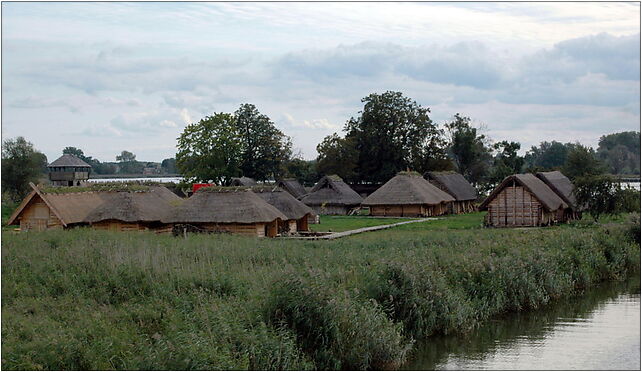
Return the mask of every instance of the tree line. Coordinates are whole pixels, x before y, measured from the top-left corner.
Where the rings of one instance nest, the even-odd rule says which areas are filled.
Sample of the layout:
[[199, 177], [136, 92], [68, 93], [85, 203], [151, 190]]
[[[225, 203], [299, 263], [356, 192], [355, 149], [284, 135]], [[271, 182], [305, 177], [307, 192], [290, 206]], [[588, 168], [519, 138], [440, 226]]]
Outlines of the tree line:
[[[483, 125], [475, 125], [470, 117], [457, 113], [441, 126], [430, 119], [431, 111], [400, 92], [388, 91], [381, 94], [373, 93], [362, 99], [363, 109], [345, 122], [343, 134], [335, 133], [324, 138], [317, 146], [318, 157], [314, 160], [305, 160], [293, 151], [291, 138], [278, 129], [272, 120], [250, 103], [243, 104], [233, 113], [215, 113], [187, 126], [178, 138], [176, 158], [164, 159], [161, 167], [169, 173], [179, 173], [185, 177], [187, 182], [214, 182], [225, 185], [234, 177], [245, 176], [261, 181], [275, 180], [285, 177], [294, 177], [305, 185], [313, 185], [322, 175], [337, 174], [349, 183], [384, 183], [398, 172], [409, 169], [420, 172], [453, 170], [459, 172], [482, 192], [488, 191], [509, 174], [559, 169], [573, 180], [579, 177], [606, 173], [640, 175], [640, 132], [623, 132], [601, 136], [597, 150], [577, 143], [543, 142], [527, 150], [524, 156], [518, 154], [522, 144], [510, 140], [492, 141], [485, 133]], [[2, 189], [11, 191], [18, 196], [28, 191], [28, 180], [41, 176], [46, 170], [47, 158], [23, 138], [3, 141], [2, 158]], [[128, 173], [141, 173], [146, 164], [136, 160], [135, 154], [124, 150], [116, 158], [118, 163], [103, 163], [85, 154], [80, 148], [66, 147], [62, 152], [76, 155], [92, 166], [94, 172], [99, 174]]]

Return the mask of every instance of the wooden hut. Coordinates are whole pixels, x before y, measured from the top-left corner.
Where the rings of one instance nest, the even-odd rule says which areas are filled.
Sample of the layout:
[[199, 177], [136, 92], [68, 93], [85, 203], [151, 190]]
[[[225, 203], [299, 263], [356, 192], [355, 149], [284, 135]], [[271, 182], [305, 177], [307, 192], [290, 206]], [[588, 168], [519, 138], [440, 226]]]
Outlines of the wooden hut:
[[83, 184], [88, 180], [91, 170], [91, 166], [76, 156], [69, 154], [65, 154], [54, 161], [47, 166], [49, 173], [49, 178], [54, 186], [79, 186]]
[[433, 185], [422, 177], [419, 173], [413, 172], [400, 172], [386, 183], [370, 195], [363, 201], [362, 205], [370, 208], [370, 215], [375, 216], [434, 216], [444, 214], [448, 212], [448, 204], [455, 200], [452, 196]]
[[294, 197], [298, 199], [304, 196], [307, 192], [305, 188], [295, 179], [291, 178], [292, 179], [283, 179], [278, 182], [277, 185], [278, 186], [289, 193]]
[[560, 197], [541, 180], [532, 174], [517, 174], [506, 177], [479, 206], [479, 210], [488, 210], [484, 221], [487, 226], [503, 227], [536, 226], [549, 225], [563, 220], [564, 210], [569, 207]]
[[454, 172], [427, 172], [424, 176], [430, 183], [452, 196], [455, 200], [449, 204], [449, 212], [454, 214], [465, 213], [469, 213], [475, 211], [475, 207], [474, 203], [477, 197], [477, 191], [461, 174]]
[[167, 228], [159, 221], [171, 208], [173, 204], [181, 199], [175, 194], [163, 187], [138, 186], [136, 192], [124, 190], [125, 185], [118, 185], [106, 186], [97, 184], [89, 187], [80, 187], [69, 188], [65, 187], [39, 188], [31, 183], [32, 191], [23, 201], [9, 219], [8, 225], [19, 224], [22, 231], [41, 231], [54, 228], [67, 228], [86, 225], [98, 228], [123, 231], [128, 230], [155, 230]]
[[312, 209], [307, 206], [284, 190], [278, 187], [270, 186], [258, 186], [251, 189], [261, 198], [271, 205], [275, 207], [287, 217], [287, 220], [283, 222], [279, 229], [282, 234], [291, 234], [300, 231], [309, 231], [308, 220], [313, 214]]
[[247, 177], [243, 176], [244, 177], [236, 178], [232, 178], [232, 182], [231, 180], [230, 186], [237, 186], [235, 187], [243, 186], [248, 187], [253, 186], [257, 184], [255, 180], [252, 178]]
[[277, 237], [279, 223], [288, 219], [284, 214], [261, 198], [248, 188], [220, 187], [207, 187], [200, 189], [176, 208], [161, 222], [176, 224], [181, 224], [212, 232], [229, 232], [243, 235], [261, 237]]
[[575, 197], [574, 192], [574, 186], [570, 180], [559, 171], [552, 171], [550, 172], [539, 172], [535, 175], [541, 180], [559, 196], [569, 207], [564, 212], [562, 219], [564, 221], [575, 219], [581, 219], [582, 214]]
[[301, 198], [301, 201], [312, 209], [315, 214], [340, 215], [347, 215], [353, 209], [358, 207], [362, 201], [362, 197], [349, 187], [339, 176], [332, 175], [321, 178], [308, 194]]

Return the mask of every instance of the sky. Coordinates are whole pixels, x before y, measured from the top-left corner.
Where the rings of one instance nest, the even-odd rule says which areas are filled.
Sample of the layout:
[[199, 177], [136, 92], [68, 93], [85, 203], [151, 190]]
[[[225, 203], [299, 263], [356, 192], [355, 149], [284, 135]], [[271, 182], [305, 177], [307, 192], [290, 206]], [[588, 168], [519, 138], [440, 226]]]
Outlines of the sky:
[[217, 3], [70, 3], [2, 2], [2, 139], [23, 136], [52, 161], [61, 155], [64, 147], [73, 146], [102, 161], [112, 161], [124, 149], [136, 154], [138, 160], [157, 161], [176, 156], [176, 140], [186, 125], [217, 112], [233, 112], [243, 103], [251, 103], [272, 119], [277, 127], [292, 139], [294, 152], [307, 160], [317, 157], [316, 146], [326, 136], [342, 130], [346, 121], [360, 114], [363, 96], [397, 90], [431, 110], [431, 119], [441, 126], [457, 112], [469, 117], [494, 141], [508, 140], [521, 142], [523, 152], [543, 141], [577, 142], [596, 147], [602, 134], [640, 129], [640, 3], [613, 2], [593, 3]]

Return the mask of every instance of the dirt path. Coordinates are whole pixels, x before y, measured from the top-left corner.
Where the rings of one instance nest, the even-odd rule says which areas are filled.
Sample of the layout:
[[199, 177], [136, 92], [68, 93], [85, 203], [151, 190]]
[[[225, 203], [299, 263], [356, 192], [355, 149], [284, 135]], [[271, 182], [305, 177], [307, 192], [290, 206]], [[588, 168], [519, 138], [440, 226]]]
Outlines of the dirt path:
[[358, 229], [340, 232], [319, 236], [294, 237], [290, 237], [286, 239], [314, 240], [330, 240], [344, 237], [365, 232], [372, 231], [381, 230], [401, 225], [413, 223], [424, 222], [433, 220], [437, 220], [437, 218], [424, 218], [416, 220], [406, 221], [392, 224], [367, 227]]

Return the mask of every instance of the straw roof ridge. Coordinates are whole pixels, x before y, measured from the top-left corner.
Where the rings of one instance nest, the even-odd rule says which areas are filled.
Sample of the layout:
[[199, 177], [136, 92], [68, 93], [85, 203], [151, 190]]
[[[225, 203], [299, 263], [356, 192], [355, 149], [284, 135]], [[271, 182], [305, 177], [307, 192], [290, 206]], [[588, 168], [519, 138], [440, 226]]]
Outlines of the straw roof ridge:
[[133, 222], [142, 221], [146, 222], [159, 221], [171, 212], [173, 206], [178, 204], [179, 197], [164, 187], [151, 188], [148, 192], [110, 192], [105, 195], [103, 203], [88, 214], [86, 220], [91, 223], [107, 220], [117, 220], [127, 222]]
[[560, 208], [567, 208], [568, 206], [558, 195], [541, 180], [532, 174], [517, 174], [506, 177], [479, 206], [479, 210], [486, 210], [488, 205], [501, 190], [508, 186], [513, 180], [517, 183], [521, 185], [536, 197], [548, 211], [554, 211]]
[[477, 190], [459, 173], [452, 171], [444, 171], [440, 172], [427, 172], [426, 177], [429, 181], [434, 182], [446, 189], [446, 192], [453, 196], [458, 201], [476, 200], [477, 196]]
[[330, 205], [335, 205], [348, 206], [360, 204], [364, 199], [357, 193], [338, 176], [336, 175], [332, 175], [330, 176], [325, 176], [319, 180], [309, 193], [301, 198], [302, 202], [307, 205], [319, 205], [323, 204]]
[[287, 191], [291, 194], [296, 198], [300, 198], [308, 193], [304, 187], [299, 183], [297, 179], [293, 178], [289, 178], [283, 179], [276, 184], [281, 187]]
[[43, 193], [52, 194], [86, 193], [87, 192], [107, 192], [111, 191], [118, 192], [126, 191], [133, 192], [144, 192], [149, 191], [151, 186], [141, 184], [113, 182], [108, 182], [104, 183], [97, 183], [84, 186], [51, 186], [43, 187], [40, 189]]
[[538, 172], [536, 176], [545, 183], [559, 196], [571, 207], [574, 208], [578, 205], [574, 193], [574, 186], [570, 180], [564, 174], [559, 171], [551, 171], [549, 172]]
[[286, 216], [276, 208], [262, 199], [250, 189], [248, 188], [236, 192], [209, 190], [200, 193], [202, 189], [195, 193], [172, 211], [162, 222], [167, 223], [264, 223], [271, 222], [277, 219], [287, 220]]
[[258, 196], [271, 205], [275, 207], [285, 215], [289, 219], [298, 219], [302, 218], [308, 214], [313, 214], [313, 210], [297, 199], [289, 193], [279, 188], [274, 188], [270, 189], [266, 188], [257, 188], [257, 190], [252, 189]]
[[366, 206], [383, 205], [414, 205], [421, 204], [434, 205], [455, 200], [452, 196], [436, 187], [426, 180], [418, 173], [415, 174], [407, 172], [402, 174], [398, 174], [370, 195], [363, 201], [362, 205]]
[[48, 165], [48, 167], [84, 167], [91, 168], [91, 165], [90, 165], [81, 159], [74, 155], [70, 154], [63, 154], [63, 155]]

